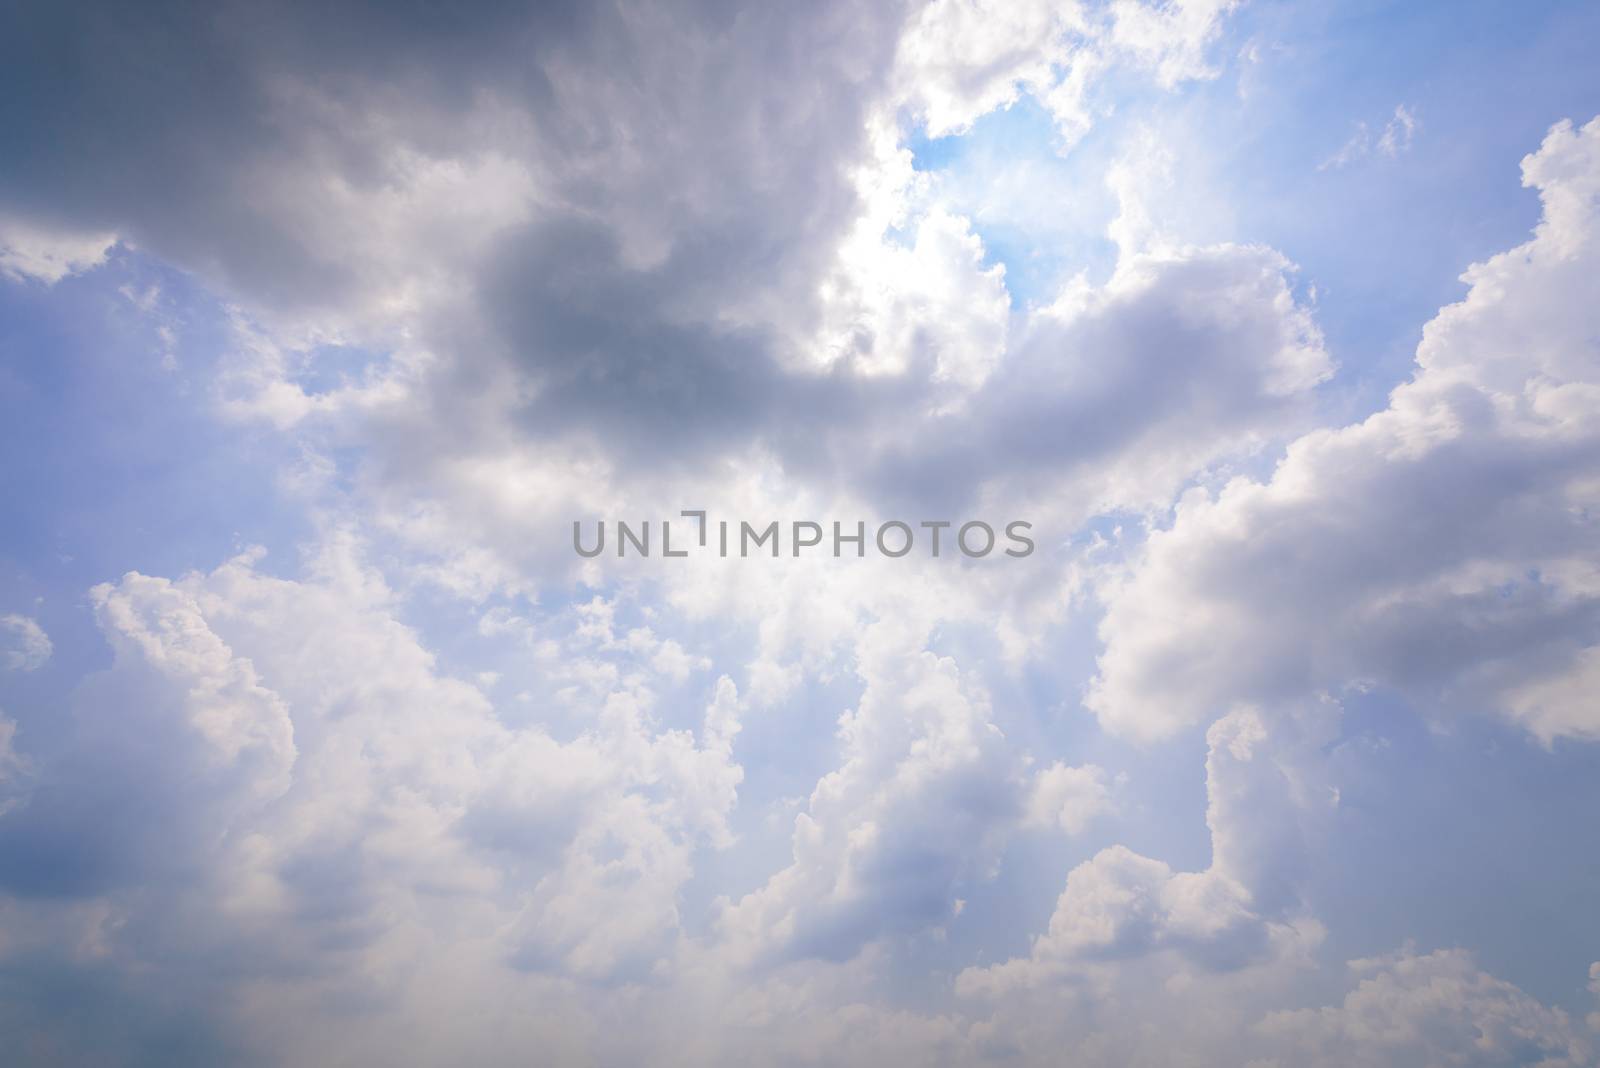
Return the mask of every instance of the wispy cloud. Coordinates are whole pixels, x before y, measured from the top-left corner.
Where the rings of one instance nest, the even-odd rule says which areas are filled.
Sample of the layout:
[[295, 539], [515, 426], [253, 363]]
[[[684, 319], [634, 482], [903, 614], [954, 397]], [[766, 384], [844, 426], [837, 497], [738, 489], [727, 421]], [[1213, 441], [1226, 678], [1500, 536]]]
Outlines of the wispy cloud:
[[1338, 151], [1318, 165], [1318, 170], [1339, 169], [1376, 155], [1392, 159], [1409, 150], [1420, 125], [1413, 111], [1402, 104], [1396, 106], [1392, 116], [1375, 136], [1366, 122], [1358, 121], [1351, 136]]

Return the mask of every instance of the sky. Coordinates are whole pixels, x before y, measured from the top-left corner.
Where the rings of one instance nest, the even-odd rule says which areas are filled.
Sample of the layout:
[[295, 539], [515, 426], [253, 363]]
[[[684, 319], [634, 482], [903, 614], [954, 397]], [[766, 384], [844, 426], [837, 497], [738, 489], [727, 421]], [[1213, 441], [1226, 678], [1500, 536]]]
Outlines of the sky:
[[[1014, 1065], [1377, 1068], [1600, 1065], [1600, 63], [1600, 7], [1587, 3], [1165, 0], [833, 3], [113, 4], [0, 8], [0, 1040], [15, 1065]], [[652, 531], [651, 553], [619, 552], [619, 523]], [[995, 531], [992, 552], [963, 550], [966, 523]], [[741, 553], [741, 523], [779, 537]]]

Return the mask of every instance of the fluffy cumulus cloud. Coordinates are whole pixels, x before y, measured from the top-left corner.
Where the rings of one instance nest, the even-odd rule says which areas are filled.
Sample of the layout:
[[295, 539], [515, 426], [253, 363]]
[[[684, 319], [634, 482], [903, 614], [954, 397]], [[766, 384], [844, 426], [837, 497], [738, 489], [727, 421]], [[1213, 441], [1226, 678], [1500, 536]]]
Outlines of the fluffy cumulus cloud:
[[1115, 844], [1071, 871], [1045, 932], [1034, 940], [1030, 956], [987, 968], [970, 969], [959, 977], [958, 989], [971, 996], [1003, 997], [1015, 988], [1080, 979], [1118, 960], [1168, 953], [1203, 971], [1229, 971], [1269, 958], [1303, 953], [1320, 939], [1320, 926], [1307, 915], [1301, 886], [1314, 830], [1336, 799], [1320, 751], [1337, 734], [1338, 708], [1325, 701], [1269, 717], [1253, 707], [1237, 707], [1208, 731], [1207, 822], [1212, 838], [1212, 863], [1204, 872], [1174, 872], [1168, 864]]
[[[1451, 730], [1584, 802], [1600, 727], [1600, 569], [1592, 517], [1600, 502], [1600, 122], [1556, 124], [1522, 167], [1543, 211], [1530, 240], [1467, 269], [1464, 295], [1426, 323], [1411, 374], [1361, 419], [1343, 369], [1380, 376], [1297, 265], [1330, 257], [1284, 243], [1244, 208], [1192, 226], [1174, 196], [1214, 179], [1222, 146], [1261, 139], [1204, 127], [1215, 100], [1246, 97], [1235, 56], [1271, 54], [1272, 18], [1240, 29], [1234, 0], [913, 4], [494, 4], [463, 11], [378, 4], [28, 5], [0, 15], [0, 315], [0, 402], [47, 421], [6, 490], [44, 518], [0, 529], [7, 611], [0, 625], [0, 1028], [22, 1064], [577, 1064], [1594, 1065], [1598, 1047], [1584, 921], [1529, 888], [1521, 956], [1438, 911], [1351, 924], [1332, 857], [1373, 822], [1360, 801], [1401, 745], [1444, 762]], [[1375, 181], [1415, 162], [1411, 104], [1322, 170], [1309, 146], [1298, 181]], [[1039, 191], [940, 176], [941, 158], [1026, 142]], [[969, 558], [954, 539], [964, 520], [1031, 521], [1032, 553]], [[794, 552], [792, 521], [864, 523], [863, 553]], [[148, 334], [163, 355], [160, 402], [121, 396], [126, 352]], [[1439, 728], [1424, 742], [1368, 724], [1377, 703]], [[906, 521], [917, 548], [902, 559], [872, 550], [878, 522]], [[739, 520], [779, 524], [780, 551], [739, 552]], [[654, 553], [619, 557], [616, 521], [651, 522]], [[149, 481], [122, 495], [93, 472], [113, 453]], [[196, 498], [221, 515], [190, 539], [153, 515], [194, 515]], [[596, 558], [572, 552], [573, 520], [613, 538]], [[1050, 248], [1017, 237], [1051, 203]], [[191, 423], [238, 451], [192, 444]]]
[[1453, 950], [1421, 955], [1408, 951], [1392, 957], [1350, 962], [1356, 985], [1337, 1006], [1272, 1013], [1257, 1024], [1257, 1032], [1285, 1051], [1284, 1059], [1264, 1058], [1255, 1064], [1360, 1065], [1442, 1064], [1567, 1066], [1593, 1064], [1594, 1037], [1560, 1011], [1546, 1008], [1510, 984], [1479, 971], [1469, 953]]
[[1028, 820], [1034, 825], [1047, 827], [1054, 826], [1073, 834], [1081, 833], [1094, 818], [1113, 807], [1105, 770], [1095, 765], [1072, 767], [1058, 761], [1037, 773], [1028, 803]]
[[[540, 726], [508, 729], [478, 687], [440, 675], [413, 632], [389, 615], [389, 590], [346, 546], [318, 560], [304, 582], [269, 578], [249, 555], [176, 582], [132, 573], [93, 592], [99, 621], [117, 656], [112, 667], [86, 681], [73, 701], [76, 746], [37, 780], [4, 825], [6, 886], [25, 900], [100, 901], [63, 919], [103, 948], [78, 966], [156, 955], [178, 969], [233, 958], [244, 1003], [285, 1004], [308, 996], [300, 977], [331, 997], [423, 997], [430, 981], [419, 966], [456, 933], [505, 981], [554, 973], [599, 983], [660, 978], [675, 958], [678, 895], [695, 850], [728, 844], [727, 814], [742, 774], [730, 751], [739, 727], [739, 696], [729, 680], [703, 680], [705, 715], [689, 730], [657, 725], [653, 694], [672, 679], [651, 650], [608, 643], [583, 629], [552, 659], [599, 712], [581, 732], [563, 740]], [[34, 1034], [32, 991], [23, 987], [13, 1013], [13, 1026]], [[237, 1027], [272, 1026], [243, 1009]]]
[[859, 706], [840, 719], [841, 766], [819, 779], [806, 810], [795, 818], [793, 862], [756, 891], [728, 907], [722, 921], [728, 938], [744, 953], [798, 953], [826, 958], [850, 958], [875, 937], [931, 929], [954, 917], [963, 887], [992, 874], [999, 830], [1016, 822], [1021, 800], [1021, 777], [990, 715], [986, 696], [963, 678], [955, 663], [923, 649], [924, 635], [891, 621], [869, 625], [856, 652], [864, 684]]
[[901, 40], [896, 63], [905, 99], [924, 118], [928, 136], [939, 137], [963, 130], [983, 115], [1015, 103], [1025, 92], [1045, 103], [1065, 138], [1074, 139], [1087, 132], [1098, 113], [1112, 106], [1096, 92], [1102, 82], [1122, 72], [1145, 77], [1168, 89], [1184, 81], [1212, 78], [1217, 72], [1207, 58], [1207, 47], [1220, 32], [1222, 19], [1237, 5], [1236, 0], [1173, 0], [1154, 4], [1145, 0], [1119, 0], [1105, 5], [1066, 0], [1029, 0], [1013, 3], [935, 0], [915, 15]]
[[1466, 299], [1443, 310], [1424, 330], [1413, 376], [1393, 391], [1387, 407], [1354, 426], [1314, 431], [1294, 441], [1268, 480], [1236, 479], [1215, 493], [1193, 490], [1179, 501], [1170, 526], [1153, 534], [1110, 598], [1101, 633], [1106, 645], [1088, 703], [1110, 729], [1157, 737], [1205, 719], [1237, 696], [1274, 700], [1327, 687], [1381, 684], [1407, 690], [1443, 708], [1506, 716], [1541, 739], [1596, 737], [1600, 724], [1590, 692], [1600, 623], [1600, 570], [1592, 519], [1600, 460], [1600, 366], [1594, 350], [1600, 316], [1589, 294], [1600, 258], [1600, 121], [1578, 128], [1563, 122], [1523, 164], [1524, 183], [1539, 190], [1545, 212], [1530, 242], [1468, 269]]

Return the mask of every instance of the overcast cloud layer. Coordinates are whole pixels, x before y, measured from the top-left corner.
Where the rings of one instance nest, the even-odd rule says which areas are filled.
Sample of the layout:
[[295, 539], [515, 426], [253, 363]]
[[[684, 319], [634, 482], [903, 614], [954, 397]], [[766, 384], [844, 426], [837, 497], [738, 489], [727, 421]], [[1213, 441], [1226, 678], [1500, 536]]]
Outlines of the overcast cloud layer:
[[[0, 1040], [16, 1065], [794, 1065], [1597, 1066], [1600, 1055], [1600, 221], [1600, 14], [1592, 6], [1199, 0], [929, 4], [8, 4], [0, 20]], [[965, 521], [1031, 522], [1032, 554], [967, 558], [954, 539]], [[652, 556], [574, 553], [572, 524], [652, 523]], [[794, 520], [866, 525], [866, 552], [791, 551]], [[717, 520], [781, 524], [778, 556], [715, 553]], [[910, 526], [916, 549], [896, 559], [871, 544], [881, 521]], [[690, 556], [661, 557], [661, 519]], [[935, 557], [923, 521], [952, 522]], [[685, 508], [710, 516], [705, 550]]]

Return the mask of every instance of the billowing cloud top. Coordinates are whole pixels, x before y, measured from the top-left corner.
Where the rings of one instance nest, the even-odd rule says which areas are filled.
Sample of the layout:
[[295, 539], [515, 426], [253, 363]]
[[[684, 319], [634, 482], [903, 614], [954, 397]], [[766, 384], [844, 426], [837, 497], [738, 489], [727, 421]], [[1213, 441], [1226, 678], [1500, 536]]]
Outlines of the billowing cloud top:
[[[1593, 1065], [1600, 1062], [1600, 858], [1590, 825], [1600, 798], [1600, 64], [1600, 14], [1573, 4], [1509, 17], [1493, 5], [1378, 15], [1230, 0], [898, 4], [17, 4], [0, 17], [0, 388], [9, 508], [0, 537], [0, 1029], [23, 1064]], [[998, 543], [974, 554], [963, 525], [983, 523]]]

